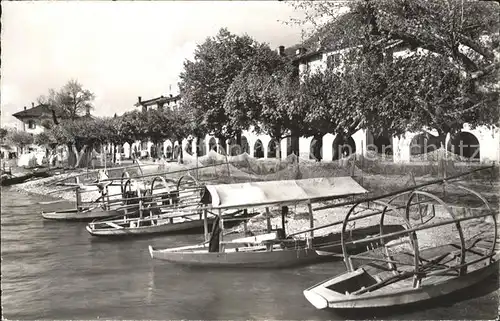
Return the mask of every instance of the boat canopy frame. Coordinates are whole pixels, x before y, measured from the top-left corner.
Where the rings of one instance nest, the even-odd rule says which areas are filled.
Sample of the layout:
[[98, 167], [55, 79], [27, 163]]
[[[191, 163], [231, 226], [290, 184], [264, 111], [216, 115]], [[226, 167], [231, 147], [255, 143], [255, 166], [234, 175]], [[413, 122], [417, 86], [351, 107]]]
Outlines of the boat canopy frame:
[[[348, 272], [354, 272], [352, 258], [366, 260], [383, 261], [387, 263], [390, 270], [397, 274], [399, 273], [395, 264], [400, 263], [393, 260], [384, 241], [386, 238], [405, 235], [409, 237], [411, 247], [413, 251], [414, 260], [412, 273], [414, 277], [413, 287], [417, 288], [420, 286], [422, 278], [426, 275], [436, 275], [446, 273], [452, 270], [457, 271], [459, 276], [464, 276], [467, 272], [467, 266], [478, 262], [487, 259], [492, 263], [495, 252], [498, 231], [496, 214], [486, 199], [479, 193], [471, 189], [455, 183], [451, 183], [444, 180], [442, 183], [449, 186], [458, 188], [479, 199], [483, 203], [483, 207], [479, 208], [487, 211], [483, 214], [460, 217], [460, 218], [455, 215], [448, 204], [439, 197], [421, 189], [416, 189], [402, 192], [392, 196], [388, 201], [382, 200], [387, 195], [383, 195], [379, 198], [369, 199], [375, 203], [384, 207], [383, 209], [357, 217], [353, 217], [354, 212], [357, 207], [364, 203], [364, 201], [359, 201], [352, 206], [343, 221], [341, 236], [342, 255]], [[416, 233], [418, 231], [451, 224], [455, 224], [460, 242], [460, 260], [457, 265], [429, 273], [425, 272], [419, 252], [418, 239]], [[483, 218], [489, 216], [493, 219], [494, 233], [494, 237], [489, 251], [480, 258], [469, 262], [465, 261], [467, 253], [466, 242], [460, 222], [468, 220]], [[429, 204], [442, 206], [446, 214], [452, 218], [447, 220], [425, 226], [434, 216], [425, 222], [418, 226], [413, 226], [410, 222], [410, 207], [418, 205], [420, 214], [420, 206], [424, 203], [428, 203], [418, 200], [420, 196], [425, 197], [435, 202]], [[347, 229], [348, 223], [357, 220], [376, 215], [380, 215], [380, 235], [361, 240], [347, 241], [348, 232]], [[379, 240], [383, 251], [384, 259], [360, 255], [351, 255], [349, 254], [347, 245], [372, 242]], [[384, 234], [384, 220], [387, 213], [392, 211], [396, 212], [406, 225], [404, 231], [402, 231]], [[406, 204], [399, 206], [392, 204], [397, 200], [403, 197], [408, 197]]]

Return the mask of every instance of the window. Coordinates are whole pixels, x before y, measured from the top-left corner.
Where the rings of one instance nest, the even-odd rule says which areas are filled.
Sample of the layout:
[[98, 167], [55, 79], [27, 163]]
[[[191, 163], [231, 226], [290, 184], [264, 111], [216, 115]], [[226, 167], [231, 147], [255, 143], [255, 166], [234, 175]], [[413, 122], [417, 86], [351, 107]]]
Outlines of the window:
[[28, 123], [28, 128], [31, 129], [35, 129], [36, 127], [35, 121], [33, 120], [29, 120]]
[[332, 54], [327, 57], [327, 66], [330, 68], [334, 67], [338, 67], [340, 64], [341, 63], [340, 54]]

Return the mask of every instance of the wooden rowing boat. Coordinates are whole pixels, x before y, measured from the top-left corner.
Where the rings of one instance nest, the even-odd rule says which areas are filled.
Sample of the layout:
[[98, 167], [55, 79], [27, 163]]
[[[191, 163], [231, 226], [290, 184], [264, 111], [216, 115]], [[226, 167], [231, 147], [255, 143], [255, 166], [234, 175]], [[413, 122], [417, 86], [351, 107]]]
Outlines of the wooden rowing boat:
[[[108, 237], [117, 236], [122, 236], [145, 235], [163, 233], [194, 232], [200, 232], [206, 227], [211, 227], [216, 216], [211, 216], [204, 219], [200, 210], [195, 208], [189, 209], [180, 209], [176, 211], [174, 208], [170, 208], [168, 212], [147, 215], [152, 212], [143, 211], [146, 216], [140, 217], [134, 217], [126, 216], [112, 220], [103, 220], [91, 222], [86, 226], [86, 230], [93, 236], [104, 236]], [[225, 214], [227, 217], [243, 219], [249, 216], [244, 215], [243, 211], [229, 211]]]
[[[205, 243], [186, 247], [176, 248], [157, 249], [150, 245], [149, 251], [152, 258], [163, 260], [178, 264], [215, 267], [263, 267], [267, 268], [286, 267], [314, 262], [333, 257], [332, 255], [341, 251], [339, 234], [332, 233], [328, 235], [315, 237], [313, 229], [299, 233], [308, 235], [301, 238], [285, 237], [285, 218], [287, 214], [289, 205], [306, 204], [309, 210], [310, 227], [313, 228], [313, 216], [311, 204], [316, 201], [320, 201], [345, 198], [351, 196], [366, 193], [364, 189], [350, 177], [334, 177], [284, 181], [258, 182], [236, 184], [214, 185], [207, 185], [206, 204], [211, 210], [245, 209], [265, 207], [267, 226], [267, 234], [231, 239], [225, 239], [224, 231], [228, 220], [219, 214], [210, 238], [205, 230]], [[270, 206], [281, 207], [282, 223], [281, 229], [272, 229], [270, 218]], [[351, 236], [356, 239], [379, 233], [378, 227], [359, 228], [353, 230]], [[401, 226], [394, 226], [394, 230], [401, 230]], [[245, 224], [244, 236], [247, 233]]]
[[41, 178], [48, 177], [51, 175], [48, 170], [44, 170], [42, 171], [34, 171], [20, 175], [15, 175], [11, 173], [6, 173], [2, 174], [0, 180], [1, 186], [9, 186], [22, 183], [30, 179], [37, 178]]
[[[305, 239], [279, 239], [280, 230], [257, 236], [238, 238], [224, 242], [224, 252], [210, 251], [210, 243], [205, 243], [189, 247], [174, 248], [158, 250], [149, 245], [149, 251], [152, 258], [163, 260], [178, 264], [193, 266], [218, 267], [270, 268], [281, 268], [302, 265], [325, 260], [337, 259], [333, 254], [341, 252], [340, 233], [332, 233], [328, 235], [313, 237], [311, 248]], [[353, 240], [379, 234], [379, 229], [377, 225], [353, 230]], [[350, 248], [354, 252], [361, 252], [367, 250], [368, 246], [354, 246]], [[398, 225], [394, 225], [388, 228], [395, 231], [404, 229]]]
[[[119, 209], [136, 208], [137, 212], [133, 216], [127, 215], [106, 220], [93, 221], [86, 226], [86, 230], [93, 236], [113, 236], [140, 235], [193, 231], [199, 231], [211, 227], [216, 215], [208, 211], [200, 210], [204, 187], [198, 184], [194, 178], [188, 175], [180, 178], [176, 183], [175, 187], [167, 192], [155, 188], [158, 182], [163, 187], [168, 185], [165, 179], [160, 177], [155, 178], [147, 195], [142, 195], [143, 190], [137, 190], [138, 195], [136, 203], [119, 207]], [[234, 220], [242, 220], [254, 215], [244, 211], [232, 210], [222, 214]]]
[[[383, 210], [371, 214], [380, 216], [380, 228], [383, 232], [379, 236], [358, 240], [347, 240], [346, 227], [349, 221], [358, 221], [369, 216], [358, 217], [352, 216], [355, 210], [361, 203], [355, 203], [344, 219], [342, 234], [342, 255], [347, 271], [310, 287], [303, 292], [307, 300], [318, 309], [344, 309], [388, 307], [416, 303], [437, 298], [468, 287], [477, 283], [489, 276], [498, 272], [500, 255], [498, 251], [496, 213], [481, 194], [460, 185], [454, 185], [443, 180], [447, 186], [456, 187], [474, 196], [483, 203], [483, 212], [475, 215], [468, 211], [458, 212], [453, 210], [438, 196], [419, 189], [398, 194], [388, 201], [377, 199], [373, 200], [382, 206]], [[395, 211], [405, 222], [405, 230], [397, 232], [385, 231], [384, 218], [386, 213], [398, 199], [405, 200], [404, 211]], [[348, 246], [375, 241], [381, 242], [381, 247], [359, 255], [352, 253]], [[468, 238], [463, 226], [477, 226], [477, 224], [485, 224], [491, 227], [491, 233], [485, 232]], [[429, 206], [439, 205], [449, 217], [444, 219], [441, 215], [431, 215], [420, 210], [422, 205]], [[452, 240], [449, 235], [440, 237], [446, 228], [457, 234]], [[398, 243], [388, 242], [387, 238], [399, 236]], [[491, 219], [488, 224], [487, 218]]]
[[[135, 218], [139, 216], [139, 211], [140, 203], [151, 199], [148, 195], [154, 193], [156, 197], [161, 198], [163, 202], [167, 201], [173, 197], [182, 198], [176, 191], [181, 187], [181, 180], [187, 181], [184, 177], [177, 181], [173, 181], [158, 177], [154, 179], [149, 189], [144, 184], [130, 179], [125, 171], [121, 178], [112, 180], [108, 178], [107, 174], [102, 170], [98, 172], [99, 176], [98, 181], [88, 185], [83, 185], [77, 179], [74, 184], [70, 184], [69, 188], [75, 191], [76, 206], [72, 209], [67, 209], [60, 211], [46, 212], [42, 212], [42, 217], [46, 219], [55, 220], [70, 220], [89, 221], [97, 219], [112, 218], [119, 216], [126, 216], [130, 218]], [[87, 202], [82, 202], [82, 194], [88, 192], [99, 192], [100, 196], [95, 200]], [[181, 198], [180, 202], [184, 202]]]
[[[100, 207], [94, 208], [81, 208], [77, 209], [75, 208], [49, 212], [42, 212], [42, 217], [49, 220], [61, 220], [70, 221], [74, 220], [83, 221], [106, 218], [111, 217], [115, 217], [119, 215], [126, 215], [125, 211], [121, 210], [106, 210]], [[129, 213], [133, 213], [131, 210]]]

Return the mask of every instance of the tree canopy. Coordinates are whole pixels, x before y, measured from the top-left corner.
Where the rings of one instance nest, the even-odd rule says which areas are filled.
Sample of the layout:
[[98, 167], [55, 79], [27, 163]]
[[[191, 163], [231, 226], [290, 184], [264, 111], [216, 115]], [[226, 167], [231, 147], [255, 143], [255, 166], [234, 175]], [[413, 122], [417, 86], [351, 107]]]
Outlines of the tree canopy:
[[39, 103], [48, 105], [51, 108], [53, 116], [53, 120], [55, 124], [59, 124], [60, 120], [63, 119], [75, 120], [81, 116], [89, 112], [94, 108], [92, 103], [95, 98], [94, 93], [87, 89], [84, 89], [83, 85], [76, 80], [70, 80], [61, 88], [57, 91], [53, 89], [49, 89], [48, 94], [40, 96], [38, 99]]
[[302, 108], [292, 105], [299, 87], [298, 72], [288, 58], [281, 56], [266, 45], [260, 45], [257, 50], [255, 56], [250, 59], [231, 84], [225, 97], [224, 106], [231, 124], [235, 128], [248, 129], [251, 125], [258, 134], [267, 134], [278, 140], [290, 136], [292, 130], [298, 130], [304, 116]]
[[330, 127], [337, 134], [344, 132], [349, 135], [361, 128], [368, 128], [377, 133], [382, 129], [397, 135], [409, 131], [419, 131], [424, 127], [436, 129], [442, 143], [448, 133], [453, 134], [461, 130], [465, 122], [473, 126], [482, 125], [494, 125], [498, 123], [498, 84], [498, 73], [491, 72], [498, 68], [498, 50], [499, 4], [486, 1], [446, 1], [365, 0], [343, 3], [345, 8], [339, 10], [339, 3], [302, 1], [293, 5], [308, 11], [306, 20], [316, 22], [315, 18], [322, 16], [326, 22], [321, 25], [316, 24], [315, 34], [312, 38], [320, 44], [320, 49], [325, 51], [340, 50], [345, 53], [340, 74], [338, 66], [331, 66], [323, 72], [305, 77], [301, 92], [304, 105], [309, 109], [307, 121], [324, 134]]
[[242, 36], [234, 35], [226, 29], [221, 29], [215, 37], [209, 37], [196, 48], [193, 61], [185, 61], [184, 70], [180, 75], [180, 91], [183, 98], [183, 106], [190, 111], [191, 116], [197, 125], [194, 134], [200, 136], [211, 134], [224, 140], [234, 135], [239, 130], [232, 127], [224, 107], [226, 93], [234, 79], [240, 72], [248, 60], [255, 54], [258, 43], [247, 35]]
[[22, 150], [24, 147], [29, 145], [33, 143], [33, 137], [31, 134], [24, 131], [14, 130], [9, 130], [6, 135], [6, 140], [10, 143], [14, 145]]
[[5, 128], [0, 128], [0, 139], [4, 139], [7, 135], [8, 134], [8, 130]]

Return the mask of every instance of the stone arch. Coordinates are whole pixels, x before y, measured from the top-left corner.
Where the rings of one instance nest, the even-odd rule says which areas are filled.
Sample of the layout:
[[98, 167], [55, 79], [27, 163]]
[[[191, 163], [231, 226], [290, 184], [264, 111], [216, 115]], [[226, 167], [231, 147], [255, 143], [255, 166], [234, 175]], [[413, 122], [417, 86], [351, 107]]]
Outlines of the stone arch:
[[191, 140], [187, 140], [185, 144], [184, 151], [185, 152], [190, 155], [192, 155], [192, 142]]
[[237, 145], [237, 140], [234, 138], [229, 139], [228, 145], [229, 147], [229, 155], [234, 156], [239, 155], [243, 153], [245, 153], [249, 154], [250, 148], [248, 140], [244, 135], [241, 135], [241, 145]]
[[254, 155], [252, 155], [256, 158], [263, 158], [264, 156], [264, 146], [261, 140], [259, 139], [257, 139], [254, 145]]
[[197, 144], [196, 146], [196, 150], [197, 156], [202, 156], [206, 155], [207, 151], [206, 150], [206, 142], [204, 138], [200, 138], [196, 139]]
[[354, 140], [350, 135], [347, 139], [339, 138], [341, 137], [334, 139], [334, 140], [332, 144], [332, 160], [337, 160], [343, 157], [347, 157], [356, 152], [356, 144]]
[[310, 143], [309, 154], [309, 159], [314, 159], [320, 162], [323, 157], [323, 135], [320, 136], [314, 137], [313, 138]]
[[241, 138], [241, 143], [242, 153], [246, 153], [249, 154], [250, 152], [250, 148], [248, 140], [246, 136], [242, 135]]
[[288, 156], [292, 154], [292, 141], [291, 137], [287, 137], [286, 140], [286, 144], [287, 148], [286, 151], [286, 155]]
[[268, 144], [267, 148], [268, 150], [267, 157], [270, 158], [276, 158], [278, 157], [279, 143], [276, 139], [271, 139]]
[[157, 158], [158, 153], [157, 148], [158, 147], [154, 145], [156, 144], [151, 144], [149, 147], [149, 156], [153, 158]]
[[420, 133], [412, 138], [410, 145], [410, 156], [413, 156], [432, 152], [438, 149], [440, 145], [440, 143], [437, 137], [432, 135], [428, 133]]
[[467, 159], [471, 161], [480, 161], [480, 144], [478, 139], [473, 133], [467, 132], [462, 131], [454, 137], [448, 141], [447, 150], [455, 154]]
[[167, 146], [165, 150], [165, 157], [168, 159], [172, 158], [173, 154], [173, 152], [172, 145], [170, 144], [168, 145]]
[[215, 138], [213, 137], [211, 137], [209, 141], [209, 151], [213, 150], [216, 151], [217, 151], [217, 142]]
[[377, 154], [388, 155], [393, 155], [393, 151], [392, 140], [388, 135], [382, 134], [373, 138], [373, 145], [370, 147], [374, 147], [373, 148]]
[[177, 143], [176, 143], [173, 148], [173, 159], [177, 159], [179, 156], [181, 150], [181, 146]]

